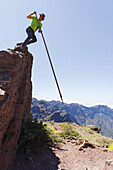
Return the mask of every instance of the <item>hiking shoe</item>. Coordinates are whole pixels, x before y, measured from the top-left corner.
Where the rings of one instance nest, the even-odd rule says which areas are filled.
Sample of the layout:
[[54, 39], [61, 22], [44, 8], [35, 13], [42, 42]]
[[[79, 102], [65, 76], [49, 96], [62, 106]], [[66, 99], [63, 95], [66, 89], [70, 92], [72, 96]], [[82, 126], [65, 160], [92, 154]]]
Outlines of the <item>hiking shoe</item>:
[[20, 49], [24, 52], [29, 49], [26, 48], [28, 47], [22, 44], [20, 47]]

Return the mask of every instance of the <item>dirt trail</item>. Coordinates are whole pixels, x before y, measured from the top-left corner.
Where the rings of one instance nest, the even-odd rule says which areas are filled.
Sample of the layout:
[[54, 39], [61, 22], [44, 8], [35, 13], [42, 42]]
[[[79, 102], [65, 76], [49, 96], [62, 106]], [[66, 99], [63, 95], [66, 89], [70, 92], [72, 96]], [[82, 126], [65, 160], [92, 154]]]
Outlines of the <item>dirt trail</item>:
[[47, 148], [42, 150], [39, 155], [30, 153], [31, 154], [20, 154], [18, 153], [14, 161], [12, 168], [9, 169], [12, 170], [55, 170], [103, 170], [104, 165], [106, 160], [110, 160], [113, 159], [113, 152], [107, 151], [103, 148], [95, 148], [97, 149], [86, 148], [82, 151], [79, 151], [79, 146], [77, 146], [71, 143], [67, 142], [66, 143], [66, 144], [59, 148]]
[[94, 170], [103, 170], [104, 165], [106, 160], [110, 160], [113, 159], [113, 152], [106, 151], [104, 148], [95, 148], [97, 149], [86, 148], [82, 151], [79, 151], [79, 147], [75, 145], [70, 143], [65, 143], [67, 144], [62, 146], [61, 150], [56, 149], [54, 150], [53, 151], [58, 158], [59, 156], [60, 162], [59, 166], [58, 164], [58, 169], [61, 170]]

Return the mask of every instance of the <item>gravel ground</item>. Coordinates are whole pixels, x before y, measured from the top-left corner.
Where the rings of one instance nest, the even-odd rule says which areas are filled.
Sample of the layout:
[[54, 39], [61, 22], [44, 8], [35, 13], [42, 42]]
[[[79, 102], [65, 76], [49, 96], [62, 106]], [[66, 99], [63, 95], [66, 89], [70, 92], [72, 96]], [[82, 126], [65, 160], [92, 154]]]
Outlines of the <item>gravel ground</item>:
[[29, 154], [23, 153], [17, 153], [17, 154], [10, 170], [103, 170], [105, 163], [106, 160], [110, 160], [113, 159], [113, 152], [107, 151], [103, 148], [94, 148], [96, 149], [89, 148], [85, 148], [81, 151], [79, 151], [79, 146], [77, 146], [69, 142], [65, 142], [67, 143], [63, 145], [59, 148], [46, 148], [41, 151], [40, 154], [36, 154], [30, 153]]

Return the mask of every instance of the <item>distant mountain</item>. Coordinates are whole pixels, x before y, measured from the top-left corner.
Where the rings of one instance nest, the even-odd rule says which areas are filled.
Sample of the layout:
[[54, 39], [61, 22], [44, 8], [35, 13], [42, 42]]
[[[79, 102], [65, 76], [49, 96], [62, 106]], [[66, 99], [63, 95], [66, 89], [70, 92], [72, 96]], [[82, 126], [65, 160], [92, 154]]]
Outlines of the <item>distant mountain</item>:
[[104, 105], [98, 105], [91, 107], [86, 107], [82, 105], [76, 104], [78, 103], [66, 104], [66, 102], [63, 106], [62, 103], [58, 101], [47, 101], [41, 100], [39, 101], [35, 98], [33, 98], [31, 106], [32, 116], [33, 118], [47, 120], [54, 120], [57, 122], [64, 122], [68, 121], [69, 122], [73, 122], [77, 123], [81, 125], [85, 124], [88, 125], [95, 125], [101, 128], [101, 134], [105, 136], [113, 138], [113, 109], [110, 108]]
[[[35, 97], [34, 99], [33, 97], [31, 107], [32, 117], [33, 119], [37, 119], [38, 120], [43, 119], [44, 121], [53, 120], [56, 122], [72, 122], [72, 121], [68, 113], [67, 112], [67, 111], [59, 109], [61, 108], [53, 107], [52, 105], [50, 101], [50, 103], [46, 101], [42, 100], [38, 101]], [[75, 118], [74, 117], [74, 122], [78, 123]]]

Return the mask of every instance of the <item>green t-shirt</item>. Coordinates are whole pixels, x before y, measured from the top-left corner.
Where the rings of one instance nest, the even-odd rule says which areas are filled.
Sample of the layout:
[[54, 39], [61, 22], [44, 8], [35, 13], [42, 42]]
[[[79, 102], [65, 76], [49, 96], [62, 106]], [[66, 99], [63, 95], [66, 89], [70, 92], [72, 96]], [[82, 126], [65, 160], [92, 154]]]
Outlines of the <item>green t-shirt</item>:
[[[37, 18], [35, 16], [31, 16], [32, 21], [30, 26], [35, 32], [38, 28], [39, 30], [39, 26], [40, 23], [40, 28], [42, 28], [42, 24], [38, 19], [38, 21], [37, 22]], [[38, 22], [39, 21], [39, 24], [38, 23]]]

